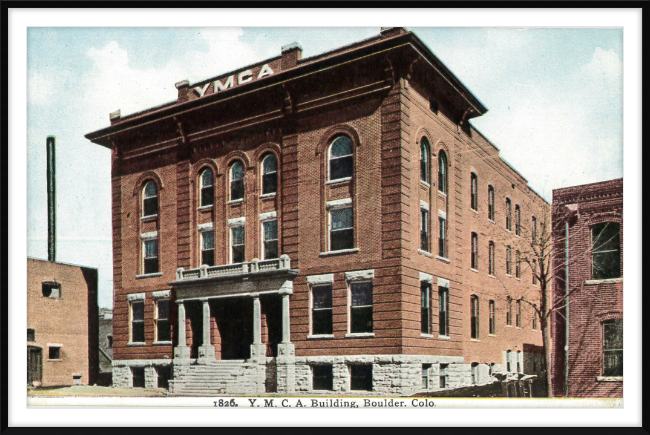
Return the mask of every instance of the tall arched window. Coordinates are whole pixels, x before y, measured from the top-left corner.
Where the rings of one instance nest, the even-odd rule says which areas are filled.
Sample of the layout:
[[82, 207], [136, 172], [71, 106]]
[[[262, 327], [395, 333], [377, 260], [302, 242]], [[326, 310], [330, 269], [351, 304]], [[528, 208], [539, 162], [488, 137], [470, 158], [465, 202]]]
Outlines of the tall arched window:
[[143, 196], [142, 215], [144, 217], [153, 216], [157, 215], [158, 211], [158, 189], [156, 184], [153, 180], [149, 180], [145, 185], [143, 189]]
[[429, 183], [430, 166], [429, 163], [430, 162], [429, 157], [429, 145], [428, 141], [426, 137], [422, 137], [420, 143], [420, 148], [421, 156], [420, 161], [421, 181], [426, 182], [424, 183]]
[[213, 172], [210, 168], [206, 168], [201, 172], [200, 179], [200, 183], [201, 195], [200, 206], [209, 206], [213, 205], [214, 201], [214, 176]]
[[471, 268], [477, 270], [478, 270], [478, 237], [477, 233], [473, 232], [471, 234]]
[[262, 160], [262, 170], [263, 174], [262, 179], [262, 194], [271, 194], [277, 192], [277, 159], [273, 153], [268, 153]]
[[478, 210], [478, 185], [477, 174], [476, 174], [472, 172], [471, 175], [471, 208], [476, 211]]
[[488, 218], [493, 221], [495, 220], [495, 196], [494, 187], [490, 185], [489, 187], [488, 185]]
[[521, 214], [520, 207], [517, 203], [515, 206], [515, 232], [518, 237], [521, 233]]
[[351, 140], [346, 136], [337, 136], [332, 142], [329, 148], [328, 158], [329, 162], [329, 180], [338, 180], [352, 177], [353, 173], [353, 150]]
[[447, 160], [446, 153], [442, 150], [440, 150], [438, 158], [438, 190], [443, 193], [447, 193]]
[[495, 276], [495, 245], [493, 241], [490, 241], [489, 244], [489, 275]]
[[506, 198], [506, 229], [510, 231], [512, 226], [511, 223], [511, 200], [508, 198]]
[[243, 163], [240, 161], [236, 161], [231, 165], [230, 172], [230, 201], [236, 200], [243, 199], [244, 195], [244, 174], [245, 172]]

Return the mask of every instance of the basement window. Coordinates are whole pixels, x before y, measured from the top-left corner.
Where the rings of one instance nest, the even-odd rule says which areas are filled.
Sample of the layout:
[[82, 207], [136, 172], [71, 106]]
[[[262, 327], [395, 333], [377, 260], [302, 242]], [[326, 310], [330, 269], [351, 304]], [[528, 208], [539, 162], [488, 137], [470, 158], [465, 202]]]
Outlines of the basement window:
[[333, 390], [333, 366], [330, 364], [321, 364], [312, 366], [313, 380], [313, 390]]
[[368, 364], [357, 364], [350, 366], [351, 378], [351, 390], [355, 390], [372, 391], [372, 365]]
[[145, 372], [144, 367], [132, 367], [133, 388], [145, 388]]
[[432, 365], [430, 364], [422, 364], [422, 389], [425, 390], [429, 389], [430, 387], [429, 377], [430, 371]]
[[61, 284], [54, 282], [42, 282], [42, 294], [44, 297], [57, 298], [61, 298]]

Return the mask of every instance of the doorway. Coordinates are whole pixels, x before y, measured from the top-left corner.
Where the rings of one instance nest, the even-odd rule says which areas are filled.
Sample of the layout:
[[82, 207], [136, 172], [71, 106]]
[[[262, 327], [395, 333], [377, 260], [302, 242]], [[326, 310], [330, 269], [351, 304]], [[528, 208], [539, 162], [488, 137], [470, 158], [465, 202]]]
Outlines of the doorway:
[[34, 386], [35, 381], [40, 386], [42, 382], [42, 350], [40, 347], [32, 346], [28, 346], [27, 349], [27, 386]]

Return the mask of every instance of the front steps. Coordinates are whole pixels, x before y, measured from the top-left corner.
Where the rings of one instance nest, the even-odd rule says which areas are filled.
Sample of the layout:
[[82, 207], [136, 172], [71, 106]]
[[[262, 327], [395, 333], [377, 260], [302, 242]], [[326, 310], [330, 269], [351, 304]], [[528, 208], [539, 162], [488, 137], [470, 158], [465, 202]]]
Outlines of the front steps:
[[264, 392], [264, 382], [265, 376], [264, 365], [238, 360], [218, 360], [208, 364], [174, 365], [173, 378], [169, 383], [169, 396], [207, 396], [240, 393], [238, 394], [252, 394]]

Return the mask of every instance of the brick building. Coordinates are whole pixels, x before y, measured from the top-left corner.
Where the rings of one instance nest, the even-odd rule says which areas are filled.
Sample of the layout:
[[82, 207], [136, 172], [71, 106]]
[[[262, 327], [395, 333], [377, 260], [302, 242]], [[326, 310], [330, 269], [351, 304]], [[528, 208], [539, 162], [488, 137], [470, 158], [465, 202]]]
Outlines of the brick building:
[[[622, 397], [623, 390], [623, 179], [553, 190], [554, 268], [560, 272], [560, 279], [555, 280], [554, 292], [556, 301], [565, 298], [567, 290], [565, 285], [568, 259], [569, 309], [560, 310], [553, 318], [553, 387], [555, 396], [578, 397]], [[568, 337], [568, 357], [565, 349]]]
[[31, 258], [27, 258], [27, 338], [28, 386], [55, 386], [79, 384], [91, 385], [95, 383], [98, 369], [98, 344], [97, 269], [93, 268]]
[[378, 36], [306, 59], [298, 43], [282, 47], [281, 55], [205, 81], [177, 83], [178, 100], [128, 116], [111, 113], [111, 125], [85, 137], [112, 150], [114, 281], [114, 385], [155, 387], [168, 381], [173, 394], [260, 392], [370, 391], [376, 394], [402, 394], [490, 382], [496, 372], [518, 377], [528, 367], [541, 368], [536, 355], [525, 355], [524, 348], [542, 344], [531, 310], [514, 303], [533, 288], [531, 277], [515, 260], [515, 247], [537, 217], [549, 212], [549, 205], [528, 187], [526, 180], [498, 156], [498, 150], [468, 122], [488, 111], [414, 33], [398, 28], [384, 28]]

